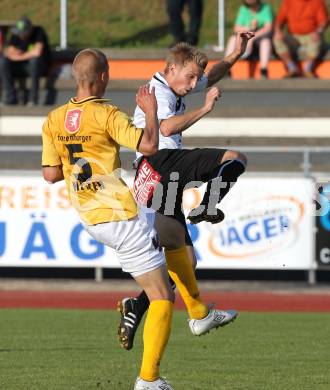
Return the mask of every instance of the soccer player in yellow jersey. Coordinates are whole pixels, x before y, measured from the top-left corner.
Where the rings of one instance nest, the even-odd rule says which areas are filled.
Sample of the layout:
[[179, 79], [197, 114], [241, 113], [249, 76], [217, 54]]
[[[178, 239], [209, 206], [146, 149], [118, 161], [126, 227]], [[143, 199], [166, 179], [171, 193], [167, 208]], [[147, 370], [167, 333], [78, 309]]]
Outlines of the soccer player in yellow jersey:
[[97, 240], [115, 249], [123, 270], [130, 273], [146, 292], [151, 303], [148, 312], [144, 328], [144, 349], [140, 374], [135, 383], [134, 390], [174, 390], [159, 374], [159, 365], [169, 337], [172, 317], [174, 296], [170, 286], [164, 256], [159, 247], [157, 236], [151, 221], [140, 213], [132, 196], [126, 185], [120, 177], [120, 167], [119, 150], [120, 145], [139, 151], [145, 155], [151, 155], [157, 151], [159, 134], [157, 115], [157, 103], [153, 89], [149, 90], [148, 86], [140, 87], [136, 97], [137, 103], [146, 114], [146, 123], [143, 129], [136, 128], [124, 113], [120, 112], [117, 107], [108, 104], [106, 99], [102, 99], [109, 79], [108, 61], [103, 53], [95, 49], [86, 49], [77, 54], [73, 63], [73, 73], [77, 86], [76, 97], [71, 99], [68, 103], [50, 112], [43, 126], [43, 151], [42, 156], [43, 176], [50, 184], [65, 179], [72, 205], [76, 208], [87, 231]]

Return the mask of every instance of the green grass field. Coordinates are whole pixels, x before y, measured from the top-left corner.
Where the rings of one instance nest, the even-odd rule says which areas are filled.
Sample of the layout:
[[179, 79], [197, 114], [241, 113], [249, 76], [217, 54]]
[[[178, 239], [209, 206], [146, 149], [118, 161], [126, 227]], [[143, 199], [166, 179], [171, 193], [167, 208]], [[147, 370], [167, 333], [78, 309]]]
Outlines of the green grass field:
[[[242, 313], [237, 321], [231, 325], [200, 338], [195, 338], [189, 333], [184, 312], [175, 312], [171, 339], [162, 364], [162, 374], [168, 378], [176, 390], [225, 390], [229, 389], [274, 390], [307, 389], [328, 390], [330, 386], [329, 353], [330, 314], [270, 313]], [[1, 309], [0, 314], [0, 390], [102, 389], [123, 390], [132, 390], [134, 381], [139, 369], [142, 345], [141, 330], [138, 334], [135, 348], [129, 352], [122, 350], [119, 346], [115, 335], [118, 317], [118, 313], [105, 311]]]
[[[174, 40], [168, 31], [168, 21], [166, 11], [165, 0], [146, 0], [142, 1], [136, 0], [109, 0], [105, 1], [95, 0], [77, 0], [68, 2], [68, 43], [70, 47], [138, 47], [167, 47]], [[43, 0], [41, 7], [39, 0], [31, 0], [27, 3], [20, 0], [1, 0], [0, 15], [0, 20], [15, 20], [25, 13], [36, 23], [44, 26], [49, 35], [52, 46], [58, 46], [60, 41], [59, 26], [59, 15], [60, 1]], [[204, 6], [203, 21], [200, 34], [200, 46], [211, 45], [218, 45], [218, 0], [204, 0]], [[238, 8], [241, 4], [241, 0], [226, 0], [226, 37], [231, 33]], [[272, 6], [275, 13], [278, 9], [281, 0], [267, 0]], [[188, 21], [187, 9], [184, 14], [184, 20]], [[328, 30], [326, 39], [330, 40], [330, 28]], [[325, 0], [329, 8], [330, 0]]]

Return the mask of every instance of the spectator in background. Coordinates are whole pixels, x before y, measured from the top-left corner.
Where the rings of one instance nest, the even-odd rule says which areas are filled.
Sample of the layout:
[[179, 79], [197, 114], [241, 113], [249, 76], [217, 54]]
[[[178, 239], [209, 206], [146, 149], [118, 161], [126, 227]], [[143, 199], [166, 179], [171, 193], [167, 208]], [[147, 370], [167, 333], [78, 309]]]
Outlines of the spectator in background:
[[[259, 0], [245, 0], [239, 9], [234, 26], [234, 34], [246, 28], [255, 32], [255, 36], [248, 43], [247, 48], [242, 58], [248, 58], [256, 49], [258, 52], [260, 61], [261, 73], [261, 78], [268, 78], [268, 65], [272, 50], [272, 43], [271, 38], [273, 26], [273, 21], [274, 19], [272, 10], [269, 4], [262, 2]], [[234, 47], [235, 47], [236, 35], [232, 35], [228, 41], [226, 51], [226, 56], [233, 51]]]
[[[298, 48], [302, 48], [305, 52], [306, 58], [302, 71], [304, 76], [308, 78], [312, 78], [316, 77], [314, 73], [315, 62], [320, 54], [323, 37], [323, 33], [327, 26], [329, 19], [327, 9], [323, 0], [283, 0], [280, 7], [275, 23], [274, 42], [275, 49], [278, 55], [286, 65], [287, 71], [286, 77], [298, 77], [300, 73], [297, 63], [298, 55]], [[288, 33], [286, 35], [283, 31], [283, 26], [287, 26]]]
[[[46, 75], [50, 64], [50, 52], [47, 35], [42, 27], [32, 25], [31, 21], [28, 18], [24, 17], [17, 21], [15, 28], [13, 29], [9, 38], [7, 46], [4, 51], [4, 55], [0, 59], [0, 69], [2, 85], [4, 89], [5, 95], [4, 104], [13, 105], [18, 103], [15, 87], [15, 78], [24, 79], [25, 84], [25, 77], [31, 77], [31, 87], [29, 95], [25, 93], [23, 104], [28, 99], [29, 105], [37, 105], [39, 98], [39, 80], [42, 75]], [[26, 92], [24, 83], [23, 88]]]
[[0, 56], [1, 56], [3, 49], [4, 39], [3, 34], [0, 28]]
[[[167, 0], [167, 11], [169, 19], [169, 27], [174, 39], [172, 46], [179, 42], [186, 42], [194, 46], [198, 45], [199, 36], [199, 32], [201, 24], [203, 8], [203, 0]], [[185, 27], [182, 18], [182, 14], [185, 3], [188, 3], [188, 8], [190, 17], [189, 30], [188, 34], [185, 33]]]

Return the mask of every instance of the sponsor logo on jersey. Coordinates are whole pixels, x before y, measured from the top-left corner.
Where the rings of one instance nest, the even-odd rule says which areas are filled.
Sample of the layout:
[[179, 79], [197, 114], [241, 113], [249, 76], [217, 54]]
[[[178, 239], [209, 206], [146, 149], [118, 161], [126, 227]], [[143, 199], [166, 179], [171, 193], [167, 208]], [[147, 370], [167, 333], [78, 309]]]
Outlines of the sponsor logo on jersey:
[[65, 121], [65, 129], [71, 134], [78, 132], [80, 128], [82, 111], [83, 110], [75, 108], [77, 109], [72, 109], [67, 111]]
[[136, 175], [133, 186], [134, 197], [137, 202], [142, 205], [146, 206], [149, 200], [152, 196], [155, 189], [157, 185], [161, 179], [161, 175], [153, 169], [151, 165], [144, 158], [140, 165]]

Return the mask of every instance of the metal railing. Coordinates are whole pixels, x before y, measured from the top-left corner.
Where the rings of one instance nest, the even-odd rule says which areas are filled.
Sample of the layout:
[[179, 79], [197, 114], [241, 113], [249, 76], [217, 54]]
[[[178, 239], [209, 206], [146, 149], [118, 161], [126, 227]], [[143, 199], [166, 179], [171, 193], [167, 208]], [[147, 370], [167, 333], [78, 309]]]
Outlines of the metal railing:
[[[298, 153], [302, 155], [302, 160], [301, 164], [302, 172], [305, 177], [312, 177], [312, 168], [311, 155], [314, 154], [325, 153], [329, 153], [329, 158], [330, 156], [330, 147], [316, 146], [239, 146], [230, 145], [230, 149], [238, 150], [244, 153], [256, 153], [254, 154], [263, 153]], [[42, 145], [0, 145], [0, 152], [14, 152], [37, 153], [42, 151]], [[129, 150], [124, 148], [121, 151], [121, 153], [133, 152]], [[329, 159], [329, 177], [330, 175], [330, 158]], [[213, 148], [216, 146], [208, 146], [207, 147]]]

